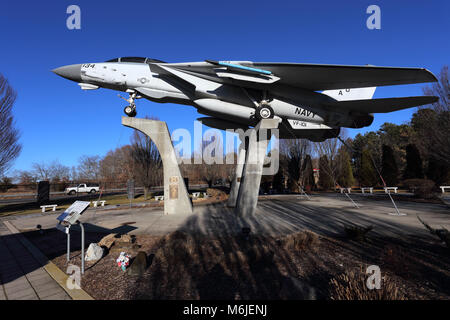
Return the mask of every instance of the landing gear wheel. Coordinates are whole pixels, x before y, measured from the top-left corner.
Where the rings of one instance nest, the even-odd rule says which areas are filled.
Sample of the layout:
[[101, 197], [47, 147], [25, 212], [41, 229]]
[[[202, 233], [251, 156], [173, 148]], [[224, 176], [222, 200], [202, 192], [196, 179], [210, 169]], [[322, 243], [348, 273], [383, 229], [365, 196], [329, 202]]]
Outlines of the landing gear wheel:
[[124, 108], [124, 112], [127, 116], [131, 117], [135, 117], [137, 113], [136, 112], [136, 107], [134, 107], [129, 105]]
[[265, 119], [269, 119], [274, 117], [274, 112], [272, 108], [271, 108], [269, 104], [262, 104], [256, 108], [255, 116], [260, 120]]

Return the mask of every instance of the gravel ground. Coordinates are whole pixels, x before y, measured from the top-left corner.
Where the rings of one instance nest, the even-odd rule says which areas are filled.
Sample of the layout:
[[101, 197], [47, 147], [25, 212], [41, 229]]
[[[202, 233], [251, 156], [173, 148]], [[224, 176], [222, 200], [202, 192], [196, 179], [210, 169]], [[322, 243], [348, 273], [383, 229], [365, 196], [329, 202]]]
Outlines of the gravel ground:
[[[365, 271], [368, 265], [379, 265], [382, 273], [398, 291], [397, 298], [414, 299], [450, 299], [450, 250], [432, 237], [395, 239], [370, 236], [364, 241], [359, 242], [342, 237], [326, 237], [313, 234], [305, 238], [304, 231], [287, 237], [252, 236], [246, 241], [241, 235], [211, 236], [175, 232], [163, 237], [148, 235], [138, 235], [133, 238], [134, 243], [117, 242], [101, 260], [94, 262], [86, 262], [86, 272], [82, 279], [82, 288], [96, 299], [309, 299], [330, 299], [334, 287], [329, 283], [332, 279], [351, 270]], [[25, 233], [62, 271], [67, 268], [65, 253], [65, 234], [55, 230], [47, 230], [44, 235], [34, 232]], [[141, 250], [149, 256], [147, 270], [142, 277], [129, 276], [114, 263], [121, 251], [125, 251], [133, 257]], [[71, 263], [80, 265], [80, 245], [73, 247]], [[98, 242], [105, 234], [87, 233], [86, 248], [90, 242]], [[75, 232], [71, 243], [80, 243]]]

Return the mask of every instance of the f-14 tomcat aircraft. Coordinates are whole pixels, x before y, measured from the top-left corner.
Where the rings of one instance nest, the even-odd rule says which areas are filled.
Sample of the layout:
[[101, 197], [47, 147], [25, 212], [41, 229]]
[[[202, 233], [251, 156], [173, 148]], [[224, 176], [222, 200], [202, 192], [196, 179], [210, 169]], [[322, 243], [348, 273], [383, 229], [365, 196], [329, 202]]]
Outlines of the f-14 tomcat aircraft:
[[316, 141], [337, 137], [341, 127], [360, 128], [371, 125], [375, 113], [384, 113], [437, 102], [437, 97], [430, 96], [372, 99], [376, 86], [420, 83], [437, 81], [434, 75], [426, 69], [389, 67], [336, 65], [237, 61], [219, 61], [207, 60], [203, 62], [169, 63], [154, 59], [137, 57], [123, 57], [101, 62], [69, 65], [53, 69], [54, 73], [78, 83], [82, 90], [92, 90], [101, 87], [125, 92], [129, 94], [124, 112], [131, 117], [136, 116], [135, 100], [142, 98], [157, 102], [167, 102], [194, 106], [200, 114], [209, 116], [198, 119], [205, 125], [219, 129], [246, 129], [257, 124], [262, 119], [278, 117], [282, 120], [280, 126], [280, 138], [305, 138]]

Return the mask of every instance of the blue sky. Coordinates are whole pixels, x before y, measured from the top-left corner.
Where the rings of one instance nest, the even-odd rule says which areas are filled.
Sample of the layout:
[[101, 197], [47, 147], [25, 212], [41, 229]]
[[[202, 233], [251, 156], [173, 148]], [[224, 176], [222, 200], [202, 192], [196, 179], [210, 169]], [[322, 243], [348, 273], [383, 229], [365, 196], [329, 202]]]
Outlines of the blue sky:
[[[286, 1], [282, 0], [274, 1], [139, 1], [34, 1], [2, 1], [0, 8], [0, 28], [2, 32], [0, 70], [19, 94], [14, 109], [17, 125], [21, 132], [22, 153], [15, 163], [13, 169], [28, 170], [33, 162], [50, 162], [55, 159], [68, 166], [76, 165], [81, 155], [105, 155], [107, 151], [129, 142], [131, 130], [121, 126], [124, 103], [114, 91], [103, 89], [92, 91], [82, 91], [77, 84], [54, 75], [50, 70], [61, 65], [89, 62], [98, 62], [121, 56], [145, 56], [170, 62], [201, 61], [206, 59], [343, 64], [412, 67], [424, 67], [437, 74], [443, 65], [449, 64], [449, 1]], [[155, 116], [167, 122], [170, 130], [181, 128], [193, 129], [193, 121], [199, 116], [193, 107], [138, 100], [138, 116]], [[348, 129], [349, 136], [370, 130], [377, 130], [383, 122], [403, 123], [409, 120], [414, 108], [387, 114], [377, 114], [371, 127], [357, 130]], [[422, 95], [423, 84], [377, 88], [374, 98]], [[66, 9], [71, 3], [81, 7], [81, 30], [67, 30], [66, 25]], [[366, 29], [366, 9], [371, 3], [381, 7], [381, 30]]]

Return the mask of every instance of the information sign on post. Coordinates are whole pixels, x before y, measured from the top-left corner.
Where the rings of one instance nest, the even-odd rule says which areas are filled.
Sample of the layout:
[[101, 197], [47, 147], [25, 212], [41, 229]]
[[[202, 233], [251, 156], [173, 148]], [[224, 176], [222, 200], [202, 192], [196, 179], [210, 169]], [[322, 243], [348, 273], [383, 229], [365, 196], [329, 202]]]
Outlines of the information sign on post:
[[134, 180], [130, 179], [127, 182], [127, 192], [128, 198], [129, 200], [133, 200], [135, 196], [135, 185]]
[[56, 218], [59, 222], [56, 227], [59, 230], [67, 234], [67, 261], [71, 260], [70, 259], [70, 227], [75, 224], [79, 224], [81, 229], [81, 273], [84, 274], [84, 247], [85, 243], [84, 227], [82, 223], [78, 220], [81, 215], [90, 205], [90, 201], [76, 201], [59, 216]]

